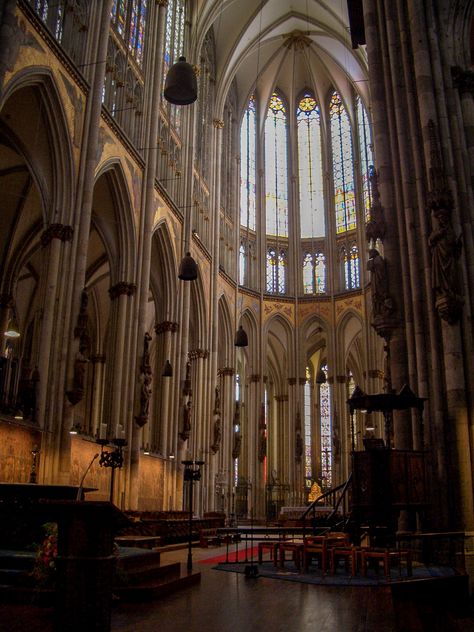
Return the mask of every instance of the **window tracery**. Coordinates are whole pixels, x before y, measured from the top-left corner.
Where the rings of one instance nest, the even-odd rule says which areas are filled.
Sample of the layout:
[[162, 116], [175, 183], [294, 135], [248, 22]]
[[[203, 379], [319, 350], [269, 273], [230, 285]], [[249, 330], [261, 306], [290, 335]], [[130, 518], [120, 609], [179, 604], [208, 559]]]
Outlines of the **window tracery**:
[[287, 153], [287, 123], [286, 108], [280, 95], [275, 91], [270, 98], [265, 124], [265, 193], [266, 231], [267, 235], [282, 237], [288, 237], [288, 176]]
[[336, 232], [339, 234], [356, 228], [356, 217], [353, 150], [351, 129], [348, 115], [339, 93], [334, 92], [330, 101], [329, 109], [331, 137], [335, 210], [336, 218]]

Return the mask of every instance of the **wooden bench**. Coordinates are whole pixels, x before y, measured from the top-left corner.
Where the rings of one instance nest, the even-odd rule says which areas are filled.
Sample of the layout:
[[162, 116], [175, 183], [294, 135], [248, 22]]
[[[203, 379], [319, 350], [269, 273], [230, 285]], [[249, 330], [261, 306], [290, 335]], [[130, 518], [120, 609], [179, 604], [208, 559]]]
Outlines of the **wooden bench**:
[[209, 528], [205, 529], [200, 529], [199, 534], [199, 545], [203, 548], [207, 548], [211, 545], [218, 546], [222, 543], [222, 538], [217, 532], [217, 528]]

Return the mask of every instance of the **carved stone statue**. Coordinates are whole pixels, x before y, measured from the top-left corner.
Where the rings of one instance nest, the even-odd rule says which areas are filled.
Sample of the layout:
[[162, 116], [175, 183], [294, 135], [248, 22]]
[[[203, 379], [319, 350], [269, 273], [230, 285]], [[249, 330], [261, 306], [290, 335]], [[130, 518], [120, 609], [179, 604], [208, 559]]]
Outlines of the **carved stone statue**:
[[184, 407], [183, 414], [183, 426], [182, 430], [179, 434], [180, 438], [185, 442], [189, 437], [191, 429], [191, 398], [189, 398]]
[[438, 206], [433, 205], [432, 214], [432, 231], [429, 237], [429, 243], [432, 254], [432, 285], [435, 295], [437, 308], [441, 317], [450, 322], [454, 322], [458, 319], [463, 302], [461, 282], [461, 272], [459, 263], [462, 247], [461, 236], [457, 237], [451, 224], [451, 212], [446, 203]]
[[135, 418], [137, 425], [141, 427], [145, 425], [148, 421], [149, 415], [150, 403], [152, 392], [152, 372], [150, 362], [149, 344], [152, 338], [147, 331], [144, 336], [144, 342], [142, 362], [141, 362], [139, 379], [141, 384], [140, 389], [140, 406], [139, 413]]
[[217, 453], [219, 449], [221, 441], [221, 422], [220, 417], [217, 416], [214, 423], [213, 440], [213, 444], [211, 445], [211, 449], [213, 453]]
[[386, 317], [391, 314], [394, 310], [393, 302], [389, 292], [387, 269], [385, 260], [376, 249], [369, 249], [369, 259], [367, 265], [367, 269], [371, 274], [372, 313], [374, 319]]

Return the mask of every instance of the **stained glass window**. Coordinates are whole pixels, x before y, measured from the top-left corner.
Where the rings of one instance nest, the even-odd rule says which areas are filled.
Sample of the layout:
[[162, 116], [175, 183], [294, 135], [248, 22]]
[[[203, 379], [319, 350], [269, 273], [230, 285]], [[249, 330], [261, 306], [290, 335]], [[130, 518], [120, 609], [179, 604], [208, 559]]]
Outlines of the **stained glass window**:
[[353, 151], [349, 117], [338, 93], [334, 92], [331, 99], [329, 107], [331, 134], [334, 187], [336, 222], [336, 232], [340, 233], [356, 228], [356, 222]]
[[265, 208], [266, 214], [266, 234], [285, 237], [288, 237], [288, 195], [287, 162], [287, 120], [285, 106], [280, 96], [275, 91], [271, 97], [265, 123], [265, 178], [266, 204]]
[[241, 127], [241, 147], [240, 192], [240, 221], [242, 225], [254, 231], [256, 227], [256, 115], [255, 100], [253, 96], [249, 100], [248, 106], [244, 114]]
[[318, 294], [326, 292], [326, 272], [325, 255], [320, 252], [313, 254], [306, 252], [304, 256], [303, 265], [303, 285], [305, 294]]
[[310, 481], [313, 477], [312, 464], [312, 443], [311, 420], [311, 386], [309, 381], [310, 377], [309, 367], [306, 367], [306, 381], [304, 387], [304, 444], [305, 448], [304, 457], [304, 478]]
[[243, 243], [241, 243], [239, 251], [239, 281], [240, 285], [244, 285], [246, 278], [246, 255], [245, 248]]
[[342, 255], [344, 266], [344, 271], [345, 289], [354, 289], [360, 287], [359, 255], [357, 246], [353, 245], [348, 253], [344, 247], [342, 251]]
[[165, 32], [164, 58], [163, 73], [163, 87], [166, 76], [169, 69], [174, 63], [178, 61], [180, 55], [182, 55], [184, 46], [184, 31], [185, 15], [184, 0], [169, 0], [167, 8]]
[[[332, 434], [331, 411], [330, 386], [327, 382], [319, 385], [320, 409], [320, 426], [321, 448], [321, 474], [323, 490], [330, 488], [332, 485]], [[328, 370], [327, 364], [321, 367], [327, 378]]]
[[141, 65], [143, 61], [144, 36], [147, 16], [147, 0], [114, 0], [111, 12], [111, 22], [116, 31], [125, 41], [129, 51], [134, 57], [137, 62]]
[[270, 248], [267, 252], [266, 275], [266, 288], [268, 293], [283, 294], [286, 292], [286, 270], [285, 270], [287, 262], [286, 252], [283, 249], [278, 251], [274, 248]]
[[301, 237], [324, 237], [325, 231], [324, 199], [321, 144], [320, 109], [311, 93], [305, 93], [298, 106], [297, 111], [298, 157], [299, 183]]
[[359, 139], [360, 159], [362, 181], [363, 203], [364, 213], [366, 222], [370, 219], [370, 212], [372, 200], [369, 177], [374, 163], [372, 148], [370, 127], [367, 112], [359, 96], [358, 95], [356, 101]]

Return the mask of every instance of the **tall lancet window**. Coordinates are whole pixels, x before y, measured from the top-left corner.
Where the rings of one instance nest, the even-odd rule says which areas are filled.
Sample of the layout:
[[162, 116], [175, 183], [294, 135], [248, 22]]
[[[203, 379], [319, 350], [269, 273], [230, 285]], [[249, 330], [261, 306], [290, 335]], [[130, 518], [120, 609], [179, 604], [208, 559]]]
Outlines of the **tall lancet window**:
[[343, 253], [344, 275], [345, 289], [350, 290], [360, 287], [360, 280], [359, 257], [358, 247], [354, 244], [351, 248], [349, 252], [344, 248]]
[[[179, 57], [183, 55], [184, 49], [185, 4], [183, 0], [169, 0], [166, 15], [164, 54], [163, 73], [163, 87], [169, 68], [178, 61]], [[179, 130], [181, 117], [181, 110], [179, 106], [174, 106], [169, 104], [171, 121], [175, 128]]]
[[336, 221], [336, 232], [339, 234], [356, 228], [356, 221], [353, 149], [349, 117], [338, 93], [334, 92], [331, 98], [329, 110], [332, 148], [335, 205]]
[[359, 95], [356, 100], [358, 127], [359, 146], [362, 183], [363, 205], [365, 221], [370, 220], [370, 211], [372, 200], [369, 176], [374, 163], [372, 148], [371, 133], [367, 112]]
[[305, 93], [297, 108], [298, 158], [300, 214], [301, 238], [323, 237], [325, 233], [324, 198], [323, 185], [321, 142], [320, 109], [311, 93]]
[[246, 282], [247, 275], [246, 256], [246, 251], [245, 246], [241, 242], [239, 250], [239, 284], [243, 286]]
[[147, 14], [147, 0], [114, 0], [111, 13], [111, 20], [112, 24], [118, 33], [125, 41], [129, 51], [140, 65], [143, 63], [143, 54], [144, 38]]
[[287, 155], [287, 119], [285, 106], [280, 96], [275, 91], [271, 97], [265, 123], [265, 181], [266, 203], [265, 209], [266, 215], [266, 233], [271, 236], [288, 237], [288, 178]]
[[325, 256], [323, 253], [319, 252], [314, 253], [306, 252], [303, 259], [303, 284], [304, 294], [318, 294], [326, 292], [326, 271]]
[[306, 381], [304, 387], [304, 434], [305, 438], [304, 461], [304, 468], [305, 485], [308, 490], [310, 490], [313, 476], [312, 461], [312, 435], [311, 412], [311, 393], [310, 374], [309, 367], [306, 367]]
[[278, 250], [274, 248], [269, 248], [267, 252], [266, 271], [266, 288], [267, 292], [277, 294], [286, 294], [286, 276], [287, 258], [286, 251], [282, 249]]
[[[319, 386], [320, 412], [321, 462], [321, 471], [322, 487], [324, 491], [332, 486], [332, 424], [331, 420], [332, 414], [331, 409], [330, 386], [327, 381]], [[327, 378], [329, 368], [325, 365], [321, 367]]]
[[240, 182], [240, 218], [241, 225], [247, 227], [251, 230], [255, 230], [256, 226], [256, 110], [254, 97], [252, 96], [249, 101], [248, 106], [244, 114], [241, 127], [241, 144], [240, 151], [241, 159]]

